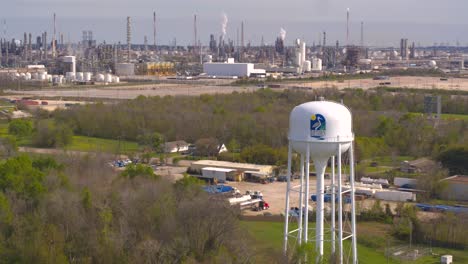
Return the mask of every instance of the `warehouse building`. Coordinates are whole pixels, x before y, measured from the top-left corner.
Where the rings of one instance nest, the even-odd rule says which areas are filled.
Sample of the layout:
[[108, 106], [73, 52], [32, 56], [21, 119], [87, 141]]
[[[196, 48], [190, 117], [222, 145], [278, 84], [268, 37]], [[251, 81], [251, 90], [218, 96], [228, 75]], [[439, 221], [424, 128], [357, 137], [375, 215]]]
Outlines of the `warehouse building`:
[[214, 62], [203, 63], [203, 68], [205, 73], [210, 76], [223, 77], [244, 77], [265, 76], [267, 72], [263, 69], [255, 69], [253, 63], [235, 63], [233, 58], [229, 58], [226, 63]]
[[243, 173], [247, 171], [255, 172], [259, 172], [264, 174], [271, 175], [273, 172], [273, 166], [267, 165], [260, 165], [244, 163], [239, 163], [223, 161], [205, 160], [200, 160], [192, 163], [190, 169], [191, 171], [201, 173], [203, 168], [211, 167], [212, 168], [217, 168], [232, 169]]
[[468, 201], [468, 175], [454, 175], [443, 180], [441, 181], [446, 182], [447, 185], [443, 192], [442, 196], [444, 199], [462, 201]]

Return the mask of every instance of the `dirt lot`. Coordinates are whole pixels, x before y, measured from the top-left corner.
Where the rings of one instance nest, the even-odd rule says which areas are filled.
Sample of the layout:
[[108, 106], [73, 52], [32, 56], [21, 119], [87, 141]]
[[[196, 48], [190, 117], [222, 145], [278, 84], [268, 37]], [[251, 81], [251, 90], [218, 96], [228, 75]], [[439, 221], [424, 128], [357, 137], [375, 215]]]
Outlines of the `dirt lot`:
[[[97, 98], [126, 99], [133, 99], [140, 95], [149, 96], [181, 95], [188, 96], [198, 96], [202, 94], [231, 93], [235, 91], [240, 92], [251, 92], [260, 89], [253, 85], [248, 87], [230, 86], [228, 81], [221, 82], [218, 80], [208, 80], [201, 83], [193, 82], [181, 83], [177, 84], [173, 83], [107, 86], [101, 86], [94, 88], [85, 87], [81, 88], [64, 88], [24, 91], [8, 90], [7, 93], [18, 94], [25, 96], [56, 97]], [[286, 82], [280, 84], [283, 89], [302, 87], [307, 90], [310, 89], [333, 87], [338, 89], [353, 88], [359, 88], [368, 89], [378, 86], [382, 82], [390, 82], [392, 87], [404, 87], [422, 89], [436, 89], [459, 90], [468, 91], [468, 79], [456, 78], [450, 78], [446, 81], [442, 81], [437, 77], [391, 77], [390, 80], [381, 81], [369, 79], [351, 80], [342, 82], [334, 81], [306, 82]]]

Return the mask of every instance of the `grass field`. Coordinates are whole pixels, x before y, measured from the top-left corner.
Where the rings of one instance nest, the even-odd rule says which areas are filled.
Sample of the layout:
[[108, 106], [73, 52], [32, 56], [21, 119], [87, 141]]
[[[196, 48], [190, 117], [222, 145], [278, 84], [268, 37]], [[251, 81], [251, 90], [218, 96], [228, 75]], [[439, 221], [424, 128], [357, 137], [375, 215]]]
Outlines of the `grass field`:
[[[468, 115], [460, 114], [442, 114], [441, 117], [444, 120], [468, 120]], [[412, 115], [419, 116], [424, 115], [421, 113], [411, 113]]]
[[[278, 257], [281, 253], [283, 242], [283, 228], [284, 224], [279, 222], [266, 222], [242, 221], [241, 224], [250, 234], [255, 239], [256, 263], [278, 263]], [[389, 233], [390, 226], [385, 224], [369, 222], [358, 223], [358, 259], [360, 264], [368, 264], [387, 263], [387, 259], [385, 253], [388, 238], [390, 238]], [[418, 264], [429, 263], [433, 264], [440, 263], [440, 255], [449, 254], [454, 255], [454, 263], [468, 263], [468, 252], [464, 252], [460, 250], [455, 250], [439, 248], [433, 248], [433, 252], [436, 256], [427, 256], [414, 261], [402, 261], [390, 258], [388, 263], [413, 263]], [[405, 244], [400, 241], [396, 241], [392, 239], [391, 246], [396, 243]], [[345, 244], [344, 248], [349, 249], [349, 244]], [[327, 244], [325, 251], [330, 250]]]
[[71, 145], [67, 146], [67, 149], [71, 150], [80, 151], [94, 151], [112, 153], [132, 153], [138, 151], [139, 147], [137, 143], [135, 142], [120, 140], [122, 141], [117, 140], [105, 139], [92, 137], [80, 136], [73, 136]]
[[[93, 137], [82, 136], [78, 136], [74, 135], [72, 139], [72, 143], [65, 148], [68, 150], [90, 152], [100, 152], [113, 153], [130, 154], [138, 151], [139, 147], [136, 142], [121, 140], [119, 143], [119, 140], [105, 139]], [[8, 132], [8, 123], [5, 119], [5, 121], [0, 121], [0, 137], [5, 137], [10, 135]], [[32, 140], [30, 136], [25, 138], [18, 138], [17, 140], [18, 146], [23, 146], [32, 147]]]

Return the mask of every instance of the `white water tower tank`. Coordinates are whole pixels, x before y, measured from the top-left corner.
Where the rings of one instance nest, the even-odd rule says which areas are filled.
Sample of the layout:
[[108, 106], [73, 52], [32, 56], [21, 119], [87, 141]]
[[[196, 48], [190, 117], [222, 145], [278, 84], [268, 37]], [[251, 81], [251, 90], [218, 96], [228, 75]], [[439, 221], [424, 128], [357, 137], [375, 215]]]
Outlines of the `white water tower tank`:
[[[354, 136], [352, 130], [352, 118], [351, 113], [348, 108], [341, 104], [328, 101], [313, 101], [296, 106], [292, 111], [290, 115], [290, 124], [289, 139], [295, 141], [292, 146], [295, 151], [304, 154], [306, 153], [306, 142], [310, 143], [311, 147], [310, 154], [312, 158], [317, 157], [328, 158], [336, 154], [337, 146], [337, 141], [352, 141]], [[346, 144], [342, 148], [343, 153], [348, 150], [350, 144]]]

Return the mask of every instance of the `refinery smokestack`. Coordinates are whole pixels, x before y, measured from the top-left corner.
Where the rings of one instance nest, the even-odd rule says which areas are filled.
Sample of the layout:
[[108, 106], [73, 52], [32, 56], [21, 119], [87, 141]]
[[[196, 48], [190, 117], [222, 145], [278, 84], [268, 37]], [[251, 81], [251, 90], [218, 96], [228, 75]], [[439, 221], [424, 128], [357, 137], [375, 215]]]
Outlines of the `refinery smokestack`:
[[155, 47], [153, 47], [156, 52], [156, 12], [153, 12], [153, 39], [154, 41], [153, 46]]
[[131, 44], [131, 19], [129, 15], [127, 18], [127, 61], [130, 62], [130, 58]]
[[364, 22], [361, 22], [361, 40], [360, 44], [361, 48], [364, 47]]
[[350, 14], [350, 10], [351, 9], [347, 8], [347, 26], [346, 41], [346, 46], [350, 45], [349, 44], [349, 22]]
[[56, 15], [54, 12], [53, 17], [53, 25], [54, 27], [52, 43], [52, 55], [54, 59], [56, 56]]
[[193, 49], [193, 53], [196, 54], [197, 52], [197, 16], [195, 13], [194, 18], [194, 36]]

